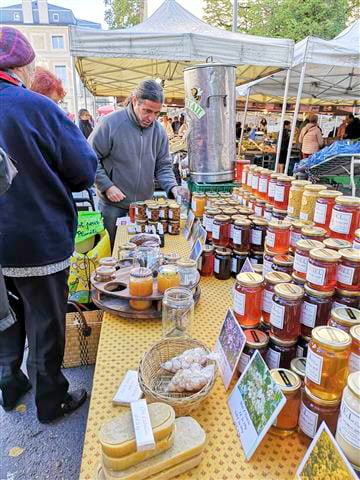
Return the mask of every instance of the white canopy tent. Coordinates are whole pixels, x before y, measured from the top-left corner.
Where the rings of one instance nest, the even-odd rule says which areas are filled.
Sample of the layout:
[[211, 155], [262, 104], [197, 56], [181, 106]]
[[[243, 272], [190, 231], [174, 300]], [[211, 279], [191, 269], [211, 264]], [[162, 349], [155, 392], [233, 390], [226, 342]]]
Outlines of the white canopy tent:
[[187, 11], [174, 0], [165, 0], [159, 9], [144, 22], [131, 28], [119, 30], [97, 30], [72, 26], [70, 36], [70, 49], [80, 76], [85, 85], [96, 96], [127, 96], [143, 78], [159, 78], [164, 82], [167, 99], [184, 99], [183, 78], [183, 69], [193, 64], [205, 62], [209, 57], [215, 62], [237, 65], [237, 85], [241, 84], [270, 74], [290, 66], [293, 58], [293, 40], [244, 35], [223, 30], [209, 25]]

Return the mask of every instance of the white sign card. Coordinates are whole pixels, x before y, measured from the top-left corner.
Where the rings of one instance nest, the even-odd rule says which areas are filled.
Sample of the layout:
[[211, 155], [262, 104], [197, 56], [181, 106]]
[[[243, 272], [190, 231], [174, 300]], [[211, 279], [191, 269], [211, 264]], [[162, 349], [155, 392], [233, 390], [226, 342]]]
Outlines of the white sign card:
[[202, 253], [202, 245], [199, 239], [198, 238], [192, 248], [189, 258], [196, 261], [196, 263], [199, 259]]
[[193, 246], [198, 238], [199, 238], [198, 230], [200, 225], [200, 221], [197, 219], [195, 219], [193, 223], [193, 225], [190, 236], [190, 247], [194, 247]]
[[235, 386], [228, 399], [228, 404], [245, 456], [246, 460], [250, 460], [262, 440], [279, 414], [286, 402], [286, 398], [281, 391], [280, 387], [273, 381], [269, 370], [260, 353], [256, 351]]
[[203, 245], [205, 245], [207, 237], [207, 232], [205, 228], [199, 223], [197, 234], [198, 238]]
[[218, 355], [218, 363], [219, 369], [225, 389], [226, 391], [228, 389], [231, 382], [244, 347], [246, 342], [246, 337], [241, 327], [237, 321], [231, 309], [228, 309], [224, 320], [220, 329], [220, 333], [215, 345], [215, 351]]
[[323, 474], [320, 478], [331, 478], [335, 475], [343, 480], [357, 480], [358, 478], [350, 463], [346, 458], [325, 422], [322, 422], [305, 455], [300, 464], [296, 473], [297, 479], [302, 480], [306, 480], [312, 478], [319, 478], [317, 472], [320, 464]]
[[195, 216], [192, 210], [190, 209], [188, 212], [188, 216], [185, 224], [183, 232], [186, 240], [189, 240], [190, 235], [192, 230], [195, 218]]
[[129, 216], [125, 216], [123, 217], [118, 217], [116, 220], [116, 225], [117, 227], [122, 225], [125, 226], [131, 223], [130, 221], [130, 217]]

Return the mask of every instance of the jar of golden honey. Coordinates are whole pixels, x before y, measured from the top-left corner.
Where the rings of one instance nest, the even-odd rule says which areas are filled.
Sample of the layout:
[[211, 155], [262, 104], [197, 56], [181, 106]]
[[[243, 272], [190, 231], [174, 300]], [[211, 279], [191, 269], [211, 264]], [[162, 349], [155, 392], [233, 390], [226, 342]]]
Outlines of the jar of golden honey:
[[287, 253], [289, 249], [290, 237], [290, 223], [282, 220], [271, 220], [268, 224], [267, 232], [265, 240], [265, 243], [267, 250], [273, 253], [283, 254]]
[[299, 218], [302, 198], [304, 191], [305, 186], [311, 184], [311, 182], [304, 180], [292, 180], [289, 194], [289, 198], [287, 211], [289, 215], [293, 218]]
[[255, 328], [260, 323], [262, 308], [263, 282], [263, 278], [261, 275], [254, 273], [240, 273], [236, 278], [235, 286], [233, 292], [233, 308], [235, 316], [242, 327], [249, 328]]
[[284, 284], [279, 284], [274, 286], [274, 294], [272, 302], [270, 317], [271, 333], [279, 339], [287, 341], [296, 340], [300, 334], [300, 319], [302, 299], [305, 291], [300, 287], [290, 283], [286, 283]]
[[327, 234], [327, 232], [324, 228], [311, 226], [303, 226], [301, 230], [301, 238], [307, 240], [316, 240], [322, 242], [325, 238]]
[[293, 268], [295, 274], [299, 277], [305, 279], [308, 266], [309, 256], [311, 250], [317, 248], [322, 248], [322, 243], [318, 241], [312, 240], [299, 240], [296, 245]]
[[268, 185], [268, 200], [270, 204], [274, 205], [275, 187], [276, 189], [277, 180], [280, 175], [281, 174], [276, 173], [272, 173], [271, 175], [270, 173], [270, 179]]
[[303, 193], [299, 216], [300, 220], [313, 221], [315, 209], [316, 202], [318, 194], [321, 191], [326, 190], [327, 187], [323, 185], [311, 184], [313, 185], [306, 185], [304, 188], [304, 193]]
[[329, 226], [333, 208], [335, 204], [335, 199], [343, 195], [341, 192], [334, 190], [321, 190], [318, 194], [315, 206], [314, 217], [314, 221], [315, 225], [326, 229], [327, 232], [330, 232]]
[[297, 241], [301, 239], [301, 229], [306, 226], [307, 226], [307, 222], [305, 222], [297, 220], [298, 221], [291, 222], [290, 237], [290, 242], [289, 249], [293, 252], [295, 252], [296, 246]]
[[226, 215], [218, 215], [214, 217], [212, 228], [212, 240], [214, 246], [225, 247], [229, 246], [230, 238], [231, 218]]
[[242, 186], [243, 189], [247, 189], [247, 179], [248, 173], [250, 169], [250, 165], [244, 165], [242, 172], [241, 182]]
[[285, 210], [287, 212], [291, 183], [295, 178], [285, 175], [279, 175], [277, 179], [274, 196], [274, 205], [276, 209]]
[[159, 293], [164, 293], [167, 288], [178, 287], [180, 284], [180, 277], [177, 265], [171, 265], [166, 265], [160, 266], [157, 278], [157, 288]]
[[355, 231], [359, 228], [360, 220], [360, 197], [340, 196], [335, 199], [335, 204], [333, 208], [329, 227], [331, 236], [337, 238], [341, 238], [352, 242], [355, 236]]
[[333, 400], [340, 399], [348, 374], [348, 359], [350, 354], [351, 338], [349, 334], [337, 328], [328, 326], [320, 326], [312, 329], [312, 338], [309, 344], [306, 369], [305, 384], [312, 394], [323, 400]]
[[310, 287], [317, 290], [328, 291], [334, 290], [337, 282], [337, 267], [341, 258], [341, 254], [333, 250], [322, 248], [315, 248], [309, 252], [309, 259], [306, 274], [306, 280]]
[[234, 171], [235, 177], [235, 181], [244, 183], [243, 180], [244, 167], [248, 165], [250, 165], [250, 161], [242, 158], [243, 159], [236, 159], [235, 162], [235, 173]]
[[301, 327], [301, 335], [306, 336], [311, 336], [312, 329], [318, 326], [327, 325], [332, 307], [334, 290], [332, 291], [321, 291], [312, 289], [306, 283], [304, 287], [305, 293], [301, 308], [301, 315], [300, 319]]
[[287, 274], [279, 272], [270, 272], [265, 275], [265, 281], [263, 293], [262, 310], [262, 318], [264, 323], [270, 326], [270, 316], [274, 291], [275, 286], [281, 283], [288, 283], [291, 281], [291, 277]]
[[247, 191], [252, 192], [252, 181], [254, 169], [258, 167], [255, 165], [250, 165], [249, 172], [248, 170], [247, 177], [247, 186], [246, 190], [249, 190]]
[[351, 352], [349, 358], [349, 372], [352, 373], [356, 371], [360, 371], [360, 325], [357, 325], [350, 328], [350, 335], [352, 339]]
[[268, 185], [270, 178], [270, 170], [266, 169], [262, 169], [260, 173], [258, 191], [259, 197], [264, 200], [268, 201], [268, 193], [267, 195], [268, 189]]
[[258, 167], [254, 169], [252, 179], [252, 189], [253, 193], [257, 195], [258, 194], [258, 190], [260, 173], [262, 169], [261, 167]]
[[352, 246], [351, 242], [341, 239], [330, 238], [326, 238], [322, 240], [325, 247], [325, 248], [329, 248], [333, 250], [340, 251], [338, 250], [352, 248]]
[[352, 326], [360, 325], [360, 310], [350, 307], [338, 307], [332, 309], [328, 323], [329, 326], [335, 327], [347, 332], [348, 334]]
[[286, 254], [281, 254], [283, 255], [276, 255], [273, 257], [272, 270], [272, 271], [277, 272], [281, 272], [289, 274], [287, 275], [292, 275], [293, 271], [294, 256]]
[[337, 287], [341, 289], [349, 290], [358, 291], [360, 292], [360, 250], [349, 248], [345, 249], [339, 250], [341, 257], [340, 263], [337, 270]]
[[206, 203], [206, 198], [205, 194], [201, 193], [194, 193], [192, 194], [191, 205], [192, 211], [193, 211], [196, 218], [200, 218], [203, 214], [205, 209]]
[[152, 295], [153, 291], [153, 277], [151, 269], [144, 267], [136, 267], [130, 271], [129, 289], [130, 297], [143, 297], [143, 300], [135, 300], [132, 298], [130, 299], [129, 303], [132, 308], [136, 310], [146, 310], [151, 307], [152, 301], [145, 298]]
[[301, 394], [300, 388], [301, 386], [301, 380], [297, 374], [288, 369], [278, 368], [280, 369], [272, 369], [270, 373], [273, 380], [280, 388], [286, 399], [286, 402], [279, 414], [269, 432], [282, 437], [288, 436], [296, 432], [297, 428], [300, 408]]

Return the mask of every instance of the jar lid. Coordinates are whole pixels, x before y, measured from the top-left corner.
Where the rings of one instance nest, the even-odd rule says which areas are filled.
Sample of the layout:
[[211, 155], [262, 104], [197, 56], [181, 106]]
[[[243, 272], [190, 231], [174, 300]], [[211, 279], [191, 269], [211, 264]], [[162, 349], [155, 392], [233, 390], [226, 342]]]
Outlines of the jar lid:
[[315, 248], [310, 251], [310, 257], [313, 259], [320, 260], [328, 262], [338, 262], [341, 258], [341, 254], [338, 252], [334, 250], [325, 248]]
[[253, 200], [253, 202], [257, 200], [257, 198], [254, 194], [250, 194], [250, 197], [249, 197], [252, 202]]
[[296, 247], [302, 250], [306, 251], [310, 251], [310, 250], [323, 247], [323, 246], [322, 242], [316, 240], [302, 239], [301, 239], [296, 242]]
[[273, 219], [268, 223], [268, 225], [269, 227], [281, 229], [289, 229], [291, 225], [291, 223], [283, 220]]
[[340, 255], [341, 253], [342, 258], [355, 262], [360, 262], [360, 250], [352, 248], [347, 248], [339, 250]]
[[321, 190], [318, 194], [318, 198], [335, 198], [343, 195], [343, 193], [335, 190]]
[[101, 276], [108, 276], [112, 275], [116, 272], [116, 268], [112, 266], [106, 265], [102, 265], [96, 268], [96, 273]]
[[236, 218], [234, 223], [235, 227], [236, 225], [241, 226], [249, 226], [251, 225], [251, 221], [245, 217], [241, 218]]
[[131, 242], [127, 242], [125, 243], [120, 245], [120, 251], [123, 250], [135, 250], [137, 247], [137, 245]]
[[144, 220], [136, 219], [136, 224], [138, 224], [142, 225], [147, 223], [147, 220]]
[[263, 264], [254, 264], [253, 266], [253, 270], [255, 271], [255, 273], [261, 274], [259, 275], [263, 276]]
[[244, 256], [244, 257], [248, 256], [248, 253], [250, 252], [242, 252], [235, 249], [234, 248], [233, 253], [238, 255], [240, 256]]
[[360, 310], [352, 307], [338, 307], [331, 310], [331, 318], [341, 325], [348, 327], [352, 327], [352, 326], [360, 324]]
[[273, 210], [274, 207], [272, 207], [274, 206], [268, 203], [265, 204], [265, 209], [268, 210]]
[[271, 179], [276, 179], [281, 175], [278, 173], [272, 173], [270, 176]]
[[304, 285], [306, 281], [306, 279], [298, 276], [294, 271], [291, 276], [294, 281], [295, 279], [295, 281]]
[[198, 197], [205, 198], [205, 194], [203, 193], [199, 193], [201, 192], [197, 193], [196, 192], [192, 194], [193, 198], [194, 196]]
[[244, 332], [246, 339], [246, 344], [248, 347], [255, 348], [259, 348], [263, 347], [267, 345], [269, 341], [269, 338], [267, 334], [260, 330], [256, 329], [246, 329]]
[[254, 169], [254, 173], [260, 173], [262, 171], [262, 167], [257, 167]]
[[304, 294], [304, 289], [301, 287], [297, 285], [289, 283], [282, 283], [275, 285], [274, 290], [276, 295], [289, 300], [296, 300], [302, 298]]
[[292, 182], [294, 179], [294, 177], [289, 176], [281, 174], [277, 177], [278, 182], [279, 181], [284, 182]]
[[256, 167], [257, 169], [257, 165], [253, 164], [251, 165], [249, 166], [251, 167], [249, 167], [252, 172]]
[[219, 209], [214, 208], [210, 207], [211, 208], [206, 208], [205, 210], [205, 214], [208, 215], [212, 215], [214, 216], [219, 215], [221, 214], [221, 210]]
[[265, 275], [265, 280], [269, 283], [274, 285], [282, 283], [288, 283], [292, 280], [291, 279], [290, 275], [286, 274], [287, 273], [272, 271], [274, 272], [270, 272]]
[[359, 342], [360, 342], [360, 325], [355, 325], [350, 328], [350, 333], [351, 337]]
[[150, 276], [152, 277], [152, 270], [148, 268], [144, 267], [135, 267], [137, 268], [133, 268], [130, 272], [130, 276], [132, 276], [138, 278], [144, 278]]
[[310, 185], [306, 185], [304, 188], [305, 191], [312, 192], [319, 192], [327, 189], [327, 187], [326, 185], [312, 184]]
[[360, 228], [356, 230], [355, 233], [355, 237], [360, 239]]
[[237, 208], [238, 213], [246, 216], [251, 214], [252, 213], [252, 209], [248, 208], [250, 207], [241, 206]]
[[341, 400], [342, 399], [330, 400], [325, 400], [321, 399], [313, 394], [308, 388], [308, 387], [305, 386], [305, 392], [306, 394], [313, 403], [323, 406], [328, 406], [328, 407], [332, 406], [336, 406], [340, 404]]
[[152, 204], [148, 205], [148, 208], [151, 210], [155, 209], [159, 209], [159, 205], [157, 204]]
[[[136, 203], [135, 201], [135, 206], [145, 206], [146, 204], [146, 202], [144, 201], [137, 201]], [[153, 200], [149, 200], [149, 202], [153, 202]]]
[[216, 254], [221, 255], [231, 255], [231, 249], [225, 248], [216, 248], [215, 251]]
[[352, 393], [357, 397], [360, 398], [360, 371], [357, 371], [350, 374], [347, 380], [347, 384]]
[[297, 340], [284, 340], [280, 339], [271, 333], [269, 333], [269, 336], [271, 340], [275, 345], [282, 346], [293, 346], [297, 344]]
[[181, 206], [176, 203], [169, 203], [168, 206], [169, 208], [174, 209], [179, 209], [180, 207]]
[[285, 209], [286, 210], [275, 208], [274, 206], [273, 211], [273, 213], [278, 213], [284, 215], [288, 214], [287, 213], [287, 210]]
[[178, 266], [174, 264], [167, 264], [159, 267], [159, 273], [161, 272], [162, 275], [169, 276], [173, 276], [174, 274], [178, 274]]
[[203, 246], [203, 252], [209, 252], [214, 251], [214, 247], [213, 245], [209, 245], [207, 244]]
[[194, 260], [189, 258], [180, 258], [176, 263], [177, 266], [181, 267], [192, 268], [196, 268], [197, 264], [198, 263]]
[[332, 238], [327, 238], [323, 240], [323, 242], [326, 248], [330, 248], [336, 250], [351, 248], [352, 246], [351, 242], [347, 241], [347, 240]]
[[292, 358], [290, 365], [291, 370], [296, 373], [299, 377], [303, 379], [305, 377], [306, 363], [306, 357], [297, 357], [293, 359]]
[[165, 261], [170, 261], [175, 262], [180, 259], [181, 255], [177, 253], [173, 252], [169, 252], [171, 253], [164, 254], [163, 257]]
[[238, 206], [239, 204], [240, 203], [236, 200], [228, 200], [228, 204], [231, 206]]
[[301, 229], [301, 234], [307, 236], [316, 236], [323, 237], [325, 236], [327, 232], [324, 228], [320, 227], [310, 226], [306, 226]]
[[306, 343], [309, 343], [311, 339], [311, 336], [300, 335], [300, 339], [304, 340]]
[[265, 254], [271, 256], [271, 257], [275, 257], [277, 254], [274, 252], [270, 252], [267, 248], [266, 244], [265, 242], [264, 256]]
[[257, 217], [259, 218], [254, 218], [252, 221], [254, 225], [261, 226], [266, 226], [268, 225], [268, 221], [261, 217]]
[[248, 220], [248, 216], [247, 218], [246, 216], [239, 214], [238, 211], [236, 215], [232, 215], [231, 218], [233, 221], [234, 223], [237, 220]]
[[329, 326], [321, 326], [315, 327], [312, 331], [312, 339], [313, 341], [336, 350], [344, 350], [349, 347], [351, 343], [351, 339], [350, 335], [346, 332], [338, 328]]
[[340, 289], [336, 288], [336, 294], [347, 297], [359, 297], [360, 295], [360, 291], [352, 291], [344, 289]]
[[266, 203], [266, 201], [264, 200], [257, 199], [256, 202], [257, 206], [259, 203], [261, 205], [265, 205]]
[[225, 222], [230, 221], [230, 217], [227, 215], [216, 215], [214, 218], [214, 220], [221, 222]]
[[108, 256], [110, 257], [103, 257], [99, 260], [99, 264], [101, 265], [108, 266], [116, 266], [118, 262], [118, 261], [116, 258], [112, 257]]
[[312, 296], [314, 296], [322, 298], [327, 298], [333, 296], [335, 290], [327, 291], [321, 291], [310, 288], [306, 283], [304, 287], [305, 288], [305, 292]]
[[223, 211], [224, 214], [230, 216], [237, 215], [238, 213], [237, 209], [231, 208], [233, 207], [227, 207], [229, 208], [224, 208]]
[[299, 389], [301, 385], [301, 381], [298, 375], [290, 370], [282, 368], [278, 368], [270, 370], [271, 377], [277, 385], [279, 385], [280, 389], [285, 392], [293, 392]]
[[283, 255], [275, 255], [275, 257], [273, 259], [273, 263], [277, 265], [286, 266], [292, 266], [294, 262], [294, 257], [291, 255], [285, 254]]
[[359, 197], [351, 196], [338, 196], [340, 197], [336, 198], [335, 203], [338, 204], [346, 206], [359, 206], [360, 204], [360, 199]]
[[244, 286], [252, 286], [261, 285], [263, 281], [263, 277], [260, 275], [256, 273], [245, 272], [243, 273], [239, 273], [236, 277], [237, 282]]
[[166, 209], [168, 208], [168, 204], [166, 203], [159, 203], [159, 208], [162, 209]]
[[312, 225], [314, 223], [310, 221], [298, 220], [298, 219], [291, 222], [291, 226], [295, 228], [302, 228], [306, 226]]
[[306, 185], [310, 185], [311, 183], [310, 181], [304, 180], [293, 180], [292, 182], [292, 186], [299, 187], [305, 187]]

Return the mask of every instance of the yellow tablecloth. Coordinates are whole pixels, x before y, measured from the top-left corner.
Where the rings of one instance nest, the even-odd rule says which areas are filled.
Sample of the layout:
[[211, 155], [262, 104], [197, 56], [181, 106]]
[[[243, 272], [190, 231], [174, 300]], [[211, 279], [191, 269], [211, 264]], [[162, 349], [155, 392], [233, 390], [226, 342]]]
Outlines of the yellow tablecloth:
[[[285, 480], [294, 478], [295, 471], [306, 450], [297, 433], [283, 440], [268, 433], [249, 463], [245, 462], [240, 443], [227, 406], [227, 394], [219, 377], [211, 394], [193, 415], [207, 432], [207, 443], [201, 464], [190, 472], [180, 475], [177, 479], [208, 480], [246, 480], [250, 479]], [[127, 369], [137, 369], [139, 360], [152, 344], [161, 338], [161, 320], [127, 320], [105, 313], [102, 329], [96, 365], [81, 467], [80, 480], [92, 479], [94, 470], [100, 459], [100, 445], [98, 441], [98, 432], [103, 422], [123, 412], [126, 407], [112, 406], [112, 399]], [[202, 295], [196, 310], [193, 328], [193, 336], [213, 348], [226, 311], [231, 304], [231, 287], [234, 280], [220, 281], [213, 278], [201, 278]], [[189, 247], [183, 236], [166, 236], [165, 252], [175, 251], [185, 255], [189, 253]], [[119, 244], [127, 240], [126, 231], [120, 226], [115, 245], [115, 254]]]

